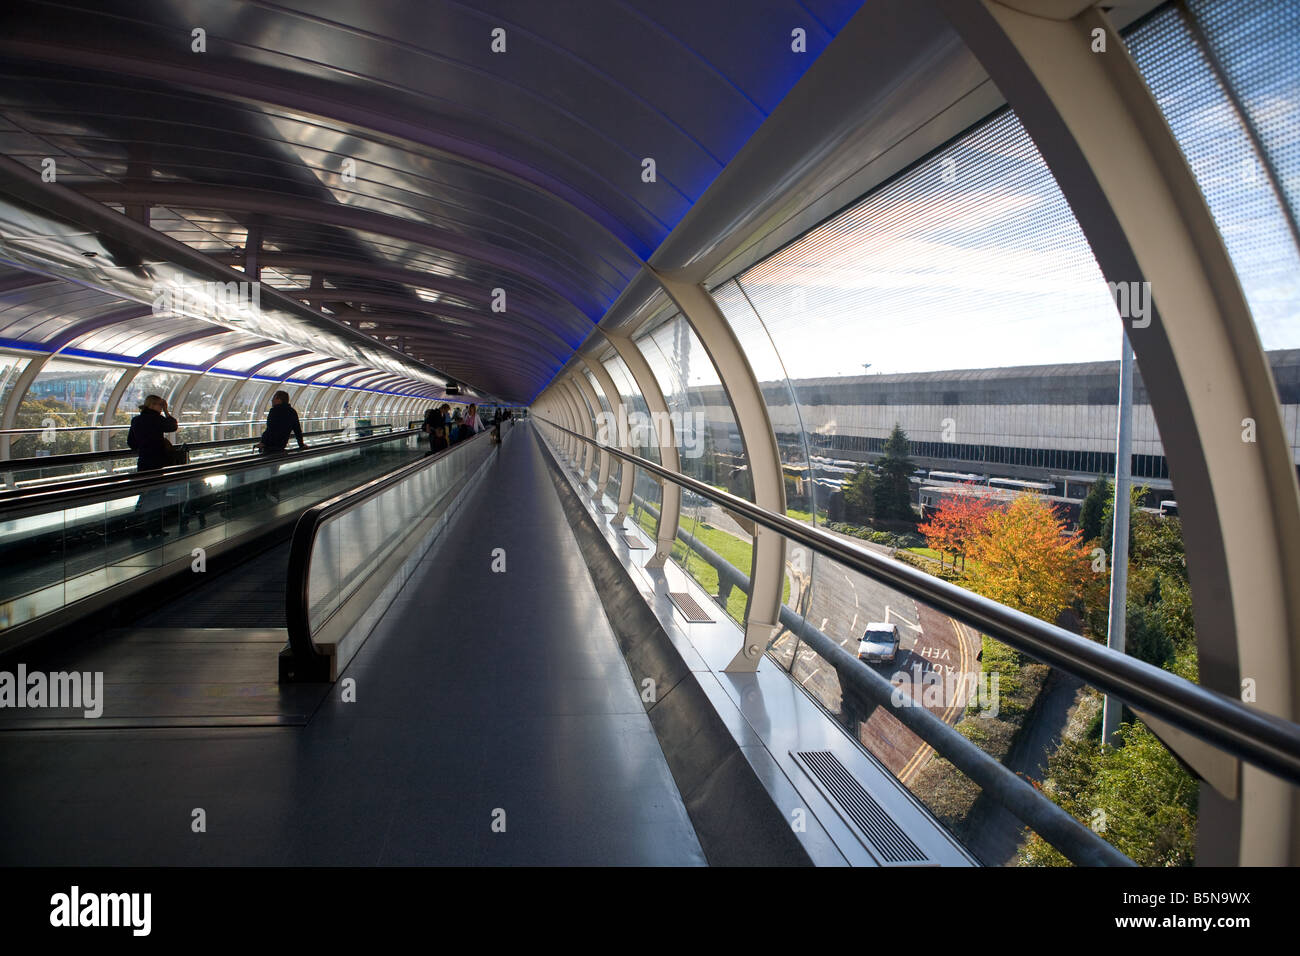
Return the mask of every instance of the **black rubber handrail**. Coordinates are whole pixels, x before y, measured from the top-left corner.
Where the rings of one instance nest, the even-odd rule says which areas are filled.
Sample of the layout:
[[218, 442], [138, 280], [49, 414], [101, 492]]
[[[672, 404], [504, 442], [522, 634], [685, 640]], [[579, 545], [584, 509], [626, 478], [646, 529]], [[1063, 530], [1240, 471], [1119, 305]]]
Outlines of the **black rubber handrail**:
[[[108, 431], [117, 431], [130, 429], [129, 421], [120, 424], [102, 425], [73, 425], [42, 427], [31, 427], [0, 429], [0, 436], [20, 436], [44, 433], [50, 431], [58, 433]], [[260, 424], [260, 418], [223, 421], [179, 421], [180, 428], [226, 427], [255, 424]], [[302, 423], [324, 421], [340, 420], [351, 416], [331, 415], [300, 418]]]
[[[39, 456], [0, 460], [0, 473], [62, 467], [101, 461], [130, 459], [137, 457], [137, 451], [127, 448], [59, 455]], [[199, 442], [182, 443], [192, 452], [215, 448], [245, 445], [255, 440], [253, 436]], [[340, 428], [304, 432], [304, 439], [341, 434], [348, 430]], [[385, 423], [366, 427], [371, 430], [384, 428], [395, 429], [393, 425]]]
[[297, 681], [316, 682], [329, 680], [329, 658], [318, 651], [313, 641], [310, 623], [309, 578], [312, 554], [317, 534], [325, 522], [360, 505], [419, 471], [477, 441], [489, 439], [489, 429], [466, 440], [459, 442], [436, 454], [426, 456], [308, 508], [299, 516], [291, 536], [286, 585], [286, 620], [290, 651], [294, 660], [292, 679]]
[[418, 435], [419, 431], [408, 429], [348, 442], [337, 442], [272, 456], [258, 453], [140, 473], [104, 476], [83, 481], [71, 488], [47, 486], [36, 489], [18, 489], [15, 497], [0, 501], [0, 521], [103, 502], [157, 488], [250, 469], [277, 461], [296, 461], [365, 448]]
[[766, 510], [744, 499], [687, 476], [676, 474], [649, 460], [612, 448], [539, 416], [541, 421], [598, 449], [689, 490], [856, 571], [907, 594], [1051, 666], [1056, 667], [1232, 755], [1295, 784], [1300, 784], [1300, 725], [1250, 707], [1240, 701], [1195, 684], [1169, 672], [1011, 608], [817, 528]]

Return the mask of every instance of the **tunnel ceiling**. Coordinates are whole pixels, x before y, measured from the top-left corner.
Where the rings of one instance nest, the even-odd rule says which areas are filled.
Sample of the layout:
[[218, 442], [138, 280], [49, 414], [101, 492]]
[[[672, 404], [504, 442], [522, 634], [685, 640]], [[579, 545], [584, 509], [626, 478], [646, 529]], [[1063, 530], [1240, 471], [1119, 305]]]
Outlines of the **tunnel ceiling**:
[[[138, 218], [146, 209], [150, 226], [227, 266], [243, 264], [252, 233], [263, 282], [455, 379], [507, 400], [527, 402], [549, 382], [649, 257], [860, 5], [860, 0], [771, 0], [741, 4], [650, 0], [631, 2], [442, 2], [147, 3], [10, 3], [0, 17], [0, 151], [36, 172], [46, 157], [55, 159], [59, 184]], [[792, 50], [795, 29], [805, 30], [807, 53]], [[195, 52], [194, 29], [204, 30], [205, 52]], [[493, 52], [495, 30], [504, 30], [504, 52]], [[654, 182], [645, 182], [645, 159], [654, 160]]]

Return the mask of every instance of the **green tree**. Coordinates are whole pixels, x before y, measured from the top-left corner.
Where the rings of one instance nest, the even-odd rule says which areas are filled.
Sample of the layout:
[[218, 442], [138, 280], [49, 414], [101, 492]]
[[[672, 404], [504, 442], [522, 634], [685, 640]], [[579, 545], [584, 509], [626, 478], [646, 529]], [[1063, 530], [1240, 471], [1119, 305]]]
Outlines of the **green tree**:
[[[1142, 723], [1121, 724], [1122, 746], [1116, 749], [1085, 738], [1067, 738], [1049, 759], [1047, 795], [1077, 819], [1098, 829], [1104, 838], [1140, 866], [1188, 866], [1194, 862], [1198, 783]], [[1021, 862], [1030, 865], [1068, 865], [1063, 856], [1035, 834], [1021, 851]]]
[[1114, 490], [1109, 481], [1104, 477], [1093, 483], [1081, 505], [1079, 524], [1084, 542], [1090, 542], [1101, 537], [1105, 526], [1103, 522], [1103, 516], [1108, 502], [1113, 502]]
[[845, 519], [850, 523], [863, 524], [869, 521], [874, 511], [874, 495], [873, 491], [874, 477], [869, 466], [864, 463], [844, 486]]
[[874, 496], [873, 513], [877, 519], [891, 519], [916, 520], [911, 505], [910, 479], [916, 467], [909, 457], [910, 443], [900, 425], [896, 423], [884, 445], [883, 457], [876, 462], [877, 475], [873, 489]]
[[1173, 662], [1175, 654], [1174, 644], [1165, 630], [1158, 608], [1158, 597], [1155, 604], [1137, 604], [1130, 602], [1126, 608], [1125, 649], [1129, 655], [1159, 667], [1166, 668]]

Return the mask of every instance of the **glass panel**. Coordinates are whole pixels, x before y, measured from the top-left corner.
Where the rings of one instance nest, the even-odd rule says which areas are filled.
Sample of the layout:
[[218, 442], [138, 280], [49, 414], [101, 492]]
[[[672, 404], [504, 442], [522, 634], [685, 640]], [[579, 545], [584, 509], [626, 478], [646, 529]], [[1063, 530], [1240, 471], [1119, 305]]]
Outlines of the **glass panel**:
[[[637, 341], [664, 394], [678, 439], [682, 472], [713, 487], [753, 500], [748, 466], [730, 405], [711, 361], [684, 318], [676, 316]], [[690, 573], [711, 595], [719, 595], [717, 570], [700, 555], [701, 548], [726, 557], [729, 563], [748, 576], [752, 565], [752, 535], [720, 507], [691, 491], [683, 491], [681, 528], [689, 537], [674, 549], [673, 559]], [[746, 595], [738, 589], [729, 589], [724, 604], [729, 615], [738, 622], [743, 620]]]
[[[1203, 192], [1236, 269], [1265, 349], [1290, 349], [1300, 346], [1300, 322], [1295, 321], [1300, 299], [1300, 260], [1294, 220], [1300, 198], [1300, 147], [1295, 133], [1294, 104], [1300, 101], [1300, 7], [1249, 0], [1227, 5], [1193, 0], [1185, 10], [1173, 6], [1150, 20], [1127, 37], [1128, 46], [1181, 146]], [[1212, 51], [1199, 44], [1192, 26], [1197, 25], [1212, 45]]]
[[0, 629], [28, 621], [164, 564], [192, 560], [192, 548], [208, 546], [265, 526], [268, 521], [294, 512], [422, 456], [425, 450], [410, 436], [362, 448], [346, 447], [319, 456], [282, 454], [224, 474], [182, 478], [118, 499], [0, 521]]
[[173, 412], [181, 426], [175, 440], [180, 443], [217, 440], [216, 429], [202, 423], [210, 423], [216, 420], [223, 401], [229, 390], [240, 385], [242, 380], [230, 377], [207, 374], [200, 378], [186, 396], [183, 407], [177, 412]]
[[100, 446], [112, 449], [125, 449], [130, 420], [135, 415], [147, 396], [157, 394], [167, 401], [170, 413], [176, 417], [177, 410], [171, 407], [176, 390], [188, 380], [188, 374], [148, 369], [143, 369], [137, 373], [125, 389], [111, 421], [115, 427], [110, 436], [110, 443], [106, 446], [101, 442]]
[[85, 452], [91, 451], [91, 433], [84, 426], [99, 426], [110, 392], [125, 369], [53, 358], [45, 364], [23, 397], [14, 428], [28, 431], [14, 436], [11, 442], [11, 457], [17, 458]]

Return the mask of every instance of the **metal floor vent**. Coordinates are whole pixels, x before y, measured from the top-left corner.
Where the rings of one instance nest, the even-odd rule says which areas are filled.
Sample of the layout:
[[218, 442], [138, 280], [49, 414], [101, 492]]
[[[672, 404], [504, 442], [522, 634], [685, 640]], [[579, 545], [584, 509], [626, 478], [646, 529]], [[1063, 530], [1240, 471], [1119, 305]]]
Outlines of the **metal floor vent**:
[[694, 598], [688, 592], [673, 592], [669, 591], [668, 596], [681, 614], [691, 623], [710, 623], [714, 620]]
[[918, 865], [930, 863], [929, 858], [895, 822], [876, 800], [847, 770], [838, 758], [829, 750], [790, 752], [792, 756], [815, 782], [836, 810], [855, 831], [860, 841], [885, 863]]
[[624, 531], [622, 535], [624, 541], [630, 550], [649, 550], [649, 546], [644, 543], [636, 533]]

